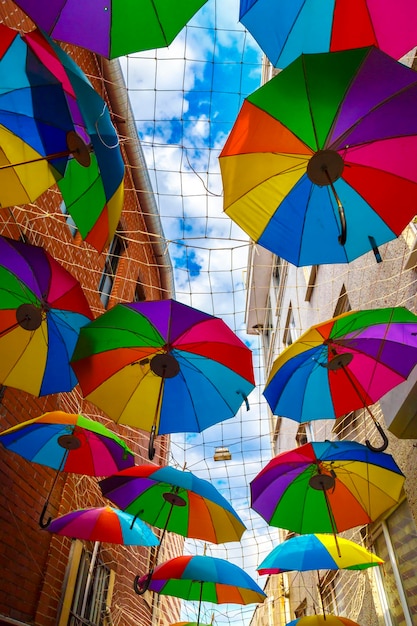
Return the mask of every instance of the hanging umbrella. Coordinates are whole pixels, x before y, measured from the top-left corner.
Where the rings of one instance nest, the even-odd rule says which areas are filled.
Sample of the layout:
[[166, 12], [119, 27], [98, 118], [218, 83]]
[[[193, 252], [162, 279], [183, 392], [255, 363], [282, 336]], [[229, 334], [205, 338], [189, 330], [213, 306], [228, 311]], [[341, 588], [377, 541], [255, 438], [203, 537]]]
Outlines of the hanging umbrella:
[[382, 564], [384, 560], [352, 541], [339, 537], [336, 544], [334, 537], [330, 534], [307, 534], [299, 536], [292, 537], [275, 547], [260, 564], [257, 569], [260, 575], [269, 575], [292, 571], [305, 571], [326, 569], [331, 570], [345, 569], [350, 570], [361, 570]]
[[303, 55], [246, 99], [220, 156], [225, 211], [255, 242], [297, 266], [349, 262], [372, 249], [380, 260], [378, 246], [397, 237], [414, 216], [417, 203], [417, 170], [413, 165], [417, 157], [417, 77], [416, 72], [396, 61], [378, 49], [370, 47], [333, 53]]
[[329, 3], [319, 3], [313, 0], [240, 0], [240, 21], [253, 36], [275, 67], [284, 68], [301, 54], [338, 51], [372, 45], [379, 47], [392, 57], [399, 59], [417, 44], [417, 6], [410, 0], [375, 2], [368, 0], [360, 0], [354, 3], [335, 0]]
[[296, 619], [286, 624], [286, 626], [359, 626], [359, 624], [345, 617], [342, 617], [329, 614], [324, 615], [319, 615], [305, 616]]
[[390, 454], [370, 451], [366, 446], [353, 441], [327, 441], [308, 443], [298, 448], [276, 455], [251, 482], [251, 507], [261, 515], [269, 524], [302, 534], [313, 533], [336, 533], [375, 521], [379, 516], [398, 502], [405, 478]]
[[132, 515], [137, 516], [151, 525], [190, 538], [200, 539], [218, 544], [233, 541], [239, 541], [246, 528], [230, 504], [211, 483], [194, 475], [192, 472], [179, 470], [168, 466], [141, 465], [125, 469], [99, 482], [102, 494], [119, 507]]
[[99, 484], [104, 496], [125, 511], [163, 530], [158, 548], [151, 562], [149, 575], [152, 575], [166, 531], [174, 532], [185, 537], [201, 539], [219, 544], [230, 541], [239, 541], [246, 528], [230, 504], [211, 483], [196, 476], [190, 472], [182, 471], [167, 466], [141, 465], [124, 470], [102, 480]]
[[52, 533], [74, 538], [125, 545], [154, 546], [158, 545], [158, 540], [149, 527], [142, 520], [134, 519], [128, 514], [108, 506], [95, 508], [79, 509], [54, 519], [49, 525], [47, 530]]
[[197, 624], [200, 623], [201, 602], [241, 604], [262, 603], [266, 596], [260, 588], [245, 571], [231, 562], [222, 559], [205, 556], [182, 556], [171, 559], [161, 564], [155, 568], [150, 581], [147, 576], [141, 578], [136, 577], [134, 585], [136, 591], [141, 591], [141, 586], [148, 586], [149, 590], [162, 594], [199, 602]]
[[44, 520], [50, 496], [61, 471], [92, 476], [107, 476], [121, 469], [134, 465], [134, 455], [125, 442], [102, 424], [89, 419], [81, 415], [71, 414], [60, 411], [53, 411], [19, 424], [0, 433], [0, 444], [28, 460], [58, 470], [41, 514], [39, 522], [40, 526], [44, 528], [49, 525], [51, 518]]
[[111, 0], [104, 5], [89, 1], [80, 4], [77, 0], [50, 0], [45, 3], [40, 3], [36, 0], [18, 0], [17, 5], [26, 12], [35, 23], [55, 39], [83, 47], [108, 58], [113, 58], [126, 55], [130, 53], [168, 46], [191, 18], [208, 0], [178, 0], [173, 4], [164, 0]]
[[0, 383], [26, 391], [36, 396], [71, 391], [77, 382], [75, 375], [70, 366], [70, 361], [80, 330], [93, 316], [79, 282], [42, 248], [0, 236], [0, 350], [2, 357], [0, 361]]
[[64, 176], [58, 183], [68, 212], [72, 217], [82, 238], [93, 246], [100, 252], [112, 239], [118, 225], [123, 206], [124, 188], [124, 164], [120, 148], [118, 136], [112, 122], [107, 104], [95, 90], [85, 74], [71, 58], [56, 44], [44, 34], [37, 30], [25, 35], [25, 41], [36, 56], [62, 84], [77, 134], [84, 142], [83, 157], [69, 159]]
[[273, 364], [264, 391], [265, 397], [274, 414], [287, 417], [300, 422], [305, 422], [325, 418], [335, 418], [365, 406], [385, 440], [385, 449], [387, 442], [385, 434], [368, 407], [397, 385], [406, 380], [417, 362], [417, 316], [403, 307], [393, 307], [349, 312], [311, 327], [279, 356]]
[[153, 445], [154, 435], [181, 432], [198, 432], [235, 415], [254, 387], [254, 380], [251, 351], [230, 329], [222, 320], [173, 300], [162, 300], [117, 305], [92, 322], [80, 336], [72, 362], [85, 398], [104, 410], [114, 421], [150, 431], [149, 458], [153, 458], [155, 451]]
[[0, 205], [4, 207], [33, 202], [45, 191], [64, 175], [67, 162], [72, 152], [78, 159], [78, 137], [64, 89], [60, 81], [35, 54], [30, 44], [30, 39], [1, 24], [0, 31]]

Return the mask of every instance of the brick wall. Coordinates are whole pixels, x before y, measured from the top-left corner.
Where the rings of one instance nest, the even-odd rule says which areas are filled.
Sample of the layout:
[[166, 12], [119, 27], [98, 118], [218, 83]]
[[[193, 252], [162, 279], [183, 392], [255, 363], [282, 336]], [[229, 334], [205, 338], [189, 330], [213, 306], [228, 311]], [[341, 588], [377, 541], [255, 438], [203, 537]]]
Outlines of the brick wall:
[[[71, 544], [71, 539], [54, 536], [38, 527], [39, 516], [56, 474], [50, 469], [26, 461], [15, 454], [0, 448], [0, 625], [9, 619], [38, 626], [51, 626], [55, 625]], [[74, 239], [60, 210], [61, 196], [55, 186], [31, 206], [0, 209], [0, 234], [15, 238], [24, 234], [29, 243], [43, 246], [80, 281], [95, 315], [104, 311], [98, 292], [98, 288], [106, 257], [81, 241], [77, 234]], [[125, 241], [126, 249], [120, 262], [109, 305], [132, 300], [139, 278], [147, 300], [161, 297], [160, 273], [127, 163], [125, 181], [125, 202], [121, 222], [121, 235]], [[124, 438], [137, 455], [136, 462], [147, 462], [148, 434], [136, 429], [116, 425], [90, 403], [84, 401], [78, 388], [70, 393], [38, 398], [11, 388], [6, 388], [0, 404], [0, 430], [55, 409], [84, 414], [101, 421]], [[132, 591], [133, 576], [147, 572], [149, 554], [146, 548], [123, 548], [106, 544], [101, 547], [100, 556], [116, 573], [113, 604], [118, 626], [151, 623], [151, 606]], [[61, 515], [75, 508], [103, 505], [96, 479], [61, 473], [53, 489], [47, 515]], [[66, 46], [67, 50], [82, 67], [102, 96], [107, 99], [105, 85], [100, 72], [100, 61], [91, 53]], [[0, 21], [12, 27], [30, 30], [30, 23], [11, 1], [3, 0], [0, 4]], [[155, 462], [163, 463], [167, 457], [168, 437], [157, 437]]]

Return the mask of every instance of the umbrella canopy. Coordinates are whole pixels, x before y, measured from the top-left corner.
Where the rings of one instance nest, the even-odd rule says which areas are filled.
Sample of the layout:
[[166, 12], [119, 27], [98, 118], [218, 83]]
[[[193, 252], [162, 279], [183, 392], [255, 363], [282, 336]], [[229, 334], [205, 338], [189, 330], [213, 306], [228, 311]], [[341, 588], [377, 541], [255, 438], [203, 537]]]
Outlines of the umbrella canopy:
[[101, 423], [88, 419], [82, 415], [70, 414], [60, 411], [53, 411], [19, 424], [0, 433], [0, 444], [30, 461], [65, 472], [85, 474], [91, 476], [108, 476], [119, 470], [130, 467], [134, 464], [134, 455], [125, 442]]
[[345, 617], [342, 617], [329, 614], [324, 615], [319, 615], [305, 616], [295, 619], [285, 625], [287, 626], [359, 626], [359, 624]]
[[310, 533], [336, 533], [353, 527], [370, 523], [399, 501], [405, 478], [390, 454], [370, 451], [366, 446], [353, 441], [326, 441], [309, 443], [274, 457], [251, 483], [251, 507], [261, 515], [269, 524], [303, 534]]
[[114, 421], [151, 431], [150, 458], [153, 457], [153, 435], [180, 432], [200, 432], [212, 425], [234, 416], [243, 402], [254, 387], [254, 378], [251, 351], [230, 329], [222, 320], [173, 300], [162, 300], [117, 305], [92, 322], [80, 336], [72, 362], [85, 398], [104, 410]]
[[137, 516], [154, 526], [191, 538], [196, 538], [215, 543], [222, 543], [230, 541], [239, 541], [246, 528], [230, 504], [211, 483], [196, 476], [192, 472], [178, 470], [168, 466], [140, 465], [119, 472], [99, 482], [103, 494], [119, 507], [132, 515]]
[[158, 540], [149, 527], [143, 521], [134, 518], [128, 514], [108, 506], [95, 508], [80, 509], [54, 519], [46, 528], [49, 532], [73, 538], [126, 545], [151, 546], [158, 546]]
[[112, 122], [107, 104], [95, 90], [83, 71], [62, 49], [44, 34], [36, 30], [26, 35], [25, 38], [37, 57], [62, 84], [71, 113], [74, 126], [78, 134], [85, 141], [84, 156], [86, 160], [82, 158], [73, 158], [68, 161], [64, 177], [58, 182], [68, 212], [72, 217], [83, 239], [100, 251], [112, 240], [118, 224], [123, 206], [124, 188], [124, 164], [120, 149], [118, 136]]
[[86, 48], [108, 58], [114, 58], [135, 52], [168, 46], [191, 18], [208, 0], [176, 0], [175, 5], [165, 0], [110, 0], [104, 4], [89, 0], [80, 4], [77, 0], [50, 0], [45, 3], [40, 3], [36, 0], [18, 0], [17, 4], [23, 9], [36, 24], [55, 39]]
[[375, 2], [368, 0], [358, 0], [351, 2], [336, 0], [326, 3], [318, 3], [312, 0], [240, 0], [240, 20], [256, 40], [269, 59], [276, 67], [284, 68], [302, 53], [314, 53], [338, 51], [372, 45], [379, 47], [392, 57], [399, 59], [417, 44], [417, 6], [410, 0]]
[[35, 54], [31, 46], [30, 37], [21, 36], [18, 31], [12, 30], [1, 23], [0, 31], [0, 205], [4, 207], [33, 202], [47, 189], [63, 176], [69, 156], [68, 141], [75, 129], [65, 92], [60, 81]]
[[[165, 595], [173, 596], [187, 600], [220, 604], [226, 603], [247, 605], [246, 604], [263, 602], [266, 596], [260, 588], [246, 572], [236, 565], [226, 560], [208, 556], [181, 556], [169, 560], [157, 566], [154, 571], [149, 586], [149, 590]], [[146, 576], [137, 582], [139, 587]]]
[[373, 46], [334, 53], [303, 55], [246, 99], [220, 156], [224, 193], [224, 210], [255, 242], [297, 266], [349, 262], [372, 249], [379, 258], [378, 246], [397, 237], [414, 216], [417, 202], [417, 170], [412, 165], [417, 157], [417, 119], [413, 113], [417, 106], [417, 74]]
[[277, 358], [273, 364], [264, 391], [264, 395], [273, 413], [301, 422], [325, 418], [335, 418], [357, 409], [373, 404], [398, 384], [405, 381], [417, 363], [417, 316], [403, 307], [386, 308], [348, 312], [314, 326], [302, 335]]
[[78, 381], [70, 365], [70, 361], [81, 327], [88, 323], [92, 316], [87, 300], [78, 281], [42, 248], [6, 238], [0, 236], [0, 351], [2, 355], [0, 363], [0, 384], [20, 389], [39, 396], [72, 390]]
[[363, 547], [349, 540], [339, 537], [336, 542], [332, 534], [307, 534], [290, 538], [277, 546], [272, 550], [257, 568], [260, 575], [269, 575], [292, 571], [304, 571], [325, 569], [336, 570], [340, 569], [355, 570], [361, 570], [382, 564], [383, 560]]

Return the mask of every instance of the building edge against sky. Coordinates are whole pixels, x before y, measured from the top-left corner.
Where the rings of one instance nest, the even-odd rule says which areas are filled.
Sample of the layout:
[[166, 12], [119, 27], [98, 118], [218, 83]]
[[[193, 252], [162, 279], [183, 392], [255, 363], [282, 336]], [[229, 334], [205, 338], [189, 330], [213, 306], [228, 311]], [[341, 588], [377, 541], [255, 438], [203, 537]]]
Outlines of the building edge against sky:
[[[0, 458], [1, 491], [0, 625], [61, 626], [72, 623], [84, 604], [83, 589], [93, 557], [98, 562], [90, 588], [92, 592], [84, 617], [88, 619], [106, 606], [105, 624], [111, 625], [115, 616], [127, 623], [151, 623], [156, 612], [172, 622], [179, 618], [180, 602], [172, 597], [157, 598], [148, 593], [138, 597], [132, 588], [134, 576], [147, 572], [153, 549], [83, 542], [53, 535], [40, 528], [38, 523], [43, 504], [56, 478], [46, 515], [55, 517], [75, 509], [103, 505], [107, 502], [101, 495], [96, 478], [54, 471], [41, 465], [31, 463], [4, 449]], [[84, 50], [65, 45], [66, 50], [82, 68], [107, 103], [120, 138], [125, 167], [125, 195], [124, 206], [117, 231], [109, 246], [101, 254], [82, 241], [62, 202], [61, 194], [55, 185], [31, 205], [1, 209], [1, 234], [43, 247], [80, 281], [95, 317], [118, 302], [174, 297], [173, 272], [168, 252], [162, 244], [163, 232], [119, 63], [105, 60]], [[148, 434], [136, 429], [116, 425], [94, 406], [83, 400], [77, 387], [71, 392], [38, 398], [12, 388], [2, 387], [1, 391], [0, 412], [1, 430], [53, 410], [83, 414], [104, 424], [124, 439], [135, 454], [137, 463], [147, 462]], [[5, 0], [0, 7], [0, 22], [23, 31], [31, 30], [33, 25], [11, 1]], [[182, 553], [183, 539], [173, 535], [164, 542], [163, 557], [168, 558]], [[155, 461], [159, 464], [167, 463], [170, 436], [157, 437]]]
[[[415, 557], [417, 546], [417, 465], [415, 451], [416, 426], [412, 426], [416, 416], [417, 367], [408, 380], [386, 395], [371, 409], [389, 436], [388, 453], [392, 454], [406, 477], [404, 494], [399, 504], [371, 525], [346, 532], [344, 536], [372, 549], [386, 561], [383, 568], [372, 568], [363, 572], [331, 571], [321, 572], [318, 580], [316, 572], [286, 573], [265, 578], [266, 602], [255, 609], [251, 626], [282, 626], [295, 618], [322, 612], [323, 604], [326, 612], [345, 616], [364, 626], [412, 626], [417, 621], [417, 606]], [[372, 251], [349, 264], [312, 266], [297, 268], [260, 246], [253, 244], [248, 257], [246, 320], [247, 333], [261, 335], [266, 380], [274, 359], [311, 326], [349, 310], [402, 306], [417, 314], [417, 228], [412, 222], [399, 238], [381, 247], [382, 263], [377, 263]], [[353, 412], [337, 420], [318, 420], [302, 425], [285, 417], [275, 416], [270, 412], [271, 456], [308, 442], [327, 439], [364, 441], [368, 438], [377, 440], [371, 418], [363, 410]], [[276, 544], [290, 537], [294, 533], [276, 528]], [[274, 70], [265, 63], [263, 81], [269, 80]]]

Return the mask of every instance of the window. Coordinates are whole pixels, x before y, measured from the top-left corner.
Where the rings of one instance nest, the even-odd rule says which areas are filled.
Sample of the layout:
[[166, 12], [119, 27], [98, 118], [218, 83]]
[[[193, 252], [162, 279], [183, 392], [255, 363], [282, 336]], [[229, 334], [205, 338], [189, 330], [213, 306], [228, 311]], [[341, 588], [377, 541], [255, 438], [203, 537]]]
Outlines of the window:
[[120, 236], [115, 235], [110, 244], [99, 285], [100, 298], [105, 308], [107, 308], [117, 271], [120, 258], [125, 249], [124, 243]]
[[305, 597], [303, 600], [298, 606], [295, 610], [294, 613], [296, 618], [300, 618], [301, 617], [306, 616], [307, 606], [307, 600]]
[[299, 429], [298, 427], [297, 433], [295, 438], [297, 443], [297, 446], [301, 446], [307, 443], [308, 443], [308, 439], [306, 429], [306, 425], [304, 424], [300, 424]]
[[337, 419], [332, 430], [332, 432], [336, 434], [337, 439], [342, 440], [347, 440], [345, 439], [354, 440], [360, 438], [361, 433], [364, 428], [365, 420], [362, 416], [362, 410], [356, 410], [358, 411], [353, 411]]
[[313, 266], [303, 267], [303, 271], [307, 286], [305, 296], [305, 301], [309, 302], [311, 299], [314, 287], [316, 283], [318, 270], [319, 265], [311, 265]]
[[139, 279], [136, 285], [135, 292], [133, 300], [135, 302], [141, 302], [146, 301], [146, 296], [144, 288]]
[[351, 306], [349, 300], [345, 286], [343, 285], [340, 293], [338, 299], [334, 312], [334, 316], [337, 316], [343, 313], [347, 312], [351, 310]]
[[289, 307], [287, 318], [286, 325], [283, 337], [283, 342], [286, 347], [290, 346], [298, 337], [298, 333], [296, 328], [295, 321], [291, 304]]
[[280, 257], [275, 257], [274, 259], [274, 263], [272, 275], [273, 286], [276, 291], [280, 286], [282, 277], [281, 274], [282, 274], [281, 269], [282, 261]]
[[408, 504], [405, 499], [388, 518], [371, 531], [372, 542], [375, 548], [375, 552], [385, 561], [383, 572], [375, 571], [378, 584], [378, 588], [382, 596], [381, 604], [386, 607], [385, 621], [388, 626], [412, 626], [417, 623], [417, 570], [415, 566], [417, 555], [417, 530]]
[[68, 209], [63, 199], [60, 206], [60, 209], [63, 214], [66, 218], [66, 223], [69, 229], [72, 236], [73, 237], [75, 237], [78, 232], [78, 229], [74, 220], [70, 214], [69, 215]]
[[326, 613], [337, 614], [338, 610], [336, 598], [336, 593], [335, 589], [338, 572], [336, 571], [330, 571], [320, 579], [319, 584], [319, 592], [321, 597], [321, 601]]
[[66, 577], [66, 585], [62, 601], [58, 626], [80, 626], [86, 624], [90, 626], [107, 626], [115, 577], [115, 572], [107, 567], [97, 556], [97, 550], [90, 552], [86, 551], [81, 541], [75, 540], [72, 547], [70, 560]]

